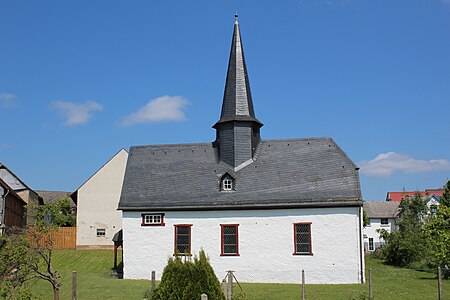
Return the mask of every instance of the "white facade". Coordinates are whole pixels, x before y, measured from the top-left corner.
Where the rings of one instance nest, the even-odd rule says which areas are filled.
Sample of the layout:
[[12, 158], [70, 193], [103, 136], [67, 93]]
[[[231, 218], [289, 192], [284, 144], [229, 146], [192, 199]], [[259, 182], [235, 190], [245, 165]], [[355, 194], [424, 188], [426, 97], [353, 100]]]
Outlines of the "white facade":
[[[164, 212], [164, 226], [141, 226], [143, 212], [123, 211], [124, 261], [124, 279], [149, 279], [152, 271], [156, 271], [157, 280], [160, 279], [167, 261], [174, 253], [174, 225], [191, 224], [191, 254], [196, 255], [202, 247], [208, 256], [218, 278], [222, 280], [228, 270], [233, 270], [237, 279], [241, 282], [286, 283], [299, 283], [301, 279], [301, 270], [305, 270], [306, 283], [359, 283], [363, 280], [360, 275], [364, 273], [364, 259], [361, 248], [362, 240], [361, 207], [337, 207], [329, 208], [262, 210], [185, 211], [176, 211]], [[294, 223], [311, 222], [311, 237], [312, 255], [294, 255]], [[221, 224], [238, 224], [239, 256], [221, 256]]]
[[377, 249], [385, 242], [380, 237], [380, 233], [376, 230], [383, 229], [387, 231], [387, 232], [391, 232], [397, 230], [396, 225], [396, 218], [369, 218], [369, 224], [364, 229], [364, 246], [365, 250], [371, 252]]
[[112, 248], [113, 244], [112, 239], [115, 233], [119, 231], [122, 227], [122, 212], [117, 209], [120, 197], [128, 154], [126, 150], [122, 149], [102, 167], [77, 190], [77, 232], [76, 239], [77, 249], [90, 248]]

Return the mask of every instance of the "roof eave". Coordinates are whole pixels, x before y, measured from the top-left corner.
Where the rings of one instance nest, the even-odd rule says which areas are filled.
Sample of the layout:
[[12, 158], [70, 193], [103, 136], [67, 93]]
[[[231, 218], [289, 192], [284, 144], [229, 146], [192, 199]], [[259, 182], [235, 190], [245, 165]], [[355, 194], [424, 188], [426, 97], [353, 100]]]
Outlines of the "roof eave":
[[243, 210], [241, 209], [251, 210], [284, 209], [303, 208], [315, 208], [338, 207], [362, 207], [363, 201], [361, 200], [347, 200], [343, 201], [325, 201], [311, 202], [289, 203], [253, 204], [224, 205], [209, 205], [187, 206], [123, 206], [119, 205], [118, 210], [129, 211], [197, 211], [228, 210]]

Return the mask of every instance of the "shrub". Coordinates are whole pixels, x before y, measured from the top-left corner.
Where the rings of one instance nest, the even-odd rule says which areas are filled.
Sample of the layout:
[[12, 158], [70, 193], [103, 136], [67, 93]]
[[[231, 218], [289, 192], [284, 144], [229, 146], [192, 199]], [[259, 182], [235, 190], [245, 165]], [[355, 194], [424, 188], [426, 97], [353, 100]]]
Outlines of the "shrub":
[[169, 258], [167, 265], [164, 269], [160, 284], [152, 296], [152, 300], [185, 300], [200, 299], [202, 294], [207, 294], [209, 300], [223, 300], [225, 299], [219, 282], [212, 268], [204, 251], [200, 250], [199, 257], [195, 257], [193, 261], [189, 259], [182, 260], [181, 257]]

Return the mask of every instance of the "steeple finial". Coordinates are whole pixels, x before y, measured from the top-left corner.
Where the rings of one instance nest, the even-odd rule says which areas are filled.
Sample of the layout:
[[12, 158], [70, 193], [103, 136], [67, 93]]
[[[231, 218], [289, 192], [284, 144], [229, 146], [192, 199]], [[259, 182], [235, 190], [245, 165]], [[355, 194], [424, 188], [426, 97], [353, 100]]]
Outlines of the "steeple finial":
[[238, 24], [238, 15], [236, 12], [235, 17], [235, 24]]

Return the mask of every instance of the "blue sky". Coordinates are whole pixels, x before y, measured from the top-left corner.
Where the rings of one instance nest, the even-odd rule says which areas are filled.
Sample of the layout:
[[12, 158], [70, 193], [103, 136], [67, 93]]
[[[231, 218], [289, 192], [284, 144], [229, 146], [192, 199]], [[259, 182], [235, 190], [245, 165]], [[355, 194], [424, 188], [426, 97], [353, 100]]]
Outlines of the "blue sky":
[[440, 187], [450, 176], [450, 0], [361, 1], [341, 0], [251, 1], [16, 1], [0, 0], [0, 109], [3, 130], [0, 145], [0, 160], [34, 189], [73, 191], [120, 149], [136, 145], [214, 141], [215, 132], [211, 127], [219, 118], [235, 12], [238, 12], [256, 115], [266, 125], [261, 129], [262, 139], [295, 138], [331, 136], [360, 168], [363, 198], [370, 201], [383, 201], [387, 191], [411, 190]]

